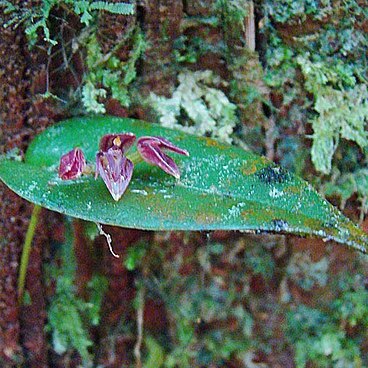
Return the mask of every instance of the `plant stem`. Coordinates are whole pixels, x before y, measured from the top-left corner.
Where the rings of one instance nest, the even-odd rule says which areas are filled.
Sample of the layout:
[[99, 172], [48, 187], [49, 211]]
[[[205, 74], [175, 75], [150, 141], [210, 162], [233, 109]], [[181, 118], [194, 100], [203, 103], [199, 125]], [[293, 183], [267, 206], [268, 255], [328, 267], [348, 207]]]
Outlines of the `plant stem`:
[[139, 164], [137, 163], [143, 162], [143, 158], [141, 156], [138, 151], [135, 151], [127, 155], [127, 158], [132, 161], [134, 165]]
[[28, 265], [32, 242], [35, 232], [38, 221], [39, 215], [42, 207], [38, 205], [34, 205], [29, 225], [27, 231], [22, 252], [20, 263], [18, 282], [18, 303], [20, 307], [23, 301], [26, 273]]

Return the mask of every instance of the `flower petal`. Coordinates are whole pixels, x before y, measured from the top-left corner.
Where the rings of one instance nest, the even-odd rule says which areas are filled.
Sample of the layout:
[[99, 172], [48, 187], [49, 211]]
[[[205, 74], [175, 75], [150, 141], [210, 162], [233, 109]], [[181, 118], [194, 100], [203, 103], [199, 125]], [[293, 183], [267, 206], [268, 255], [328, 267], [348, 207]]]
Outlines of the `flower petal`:
[[136, 137], [133, 133], [127, 133], [113, 134], [109, 134], [102, 137], [100, 141], [99, 147], [101, 152], [107, 152], [110, 148], [119, 149], [124, 153], [128, 151], [135, 141]]
[[161, 149], [166, 149], [176, 153], [181, 154], [187, 156], [189, 156], [189, 152], [176, 146], [171, 142], [165, 138], [163, 137], [158, 136], [154, 137], [142, 137], [138, 139], [137, 146], [141, 142], [143, 143], [147, 141], [151, 142], [151, 144], [156, 144], [153, 142], [157, 142], [157, 143]]
[[95, 179], [99, 174], [106, 185], [108, 189], [115, 201], [119, 200], [126, 190], [129, 183], [131, 179], [134, 167], [133, 163], [123, 155], [121, 150], [117, 149], [110, 148], [107, 152], [98, 152], [96, 156], [96, 174]]

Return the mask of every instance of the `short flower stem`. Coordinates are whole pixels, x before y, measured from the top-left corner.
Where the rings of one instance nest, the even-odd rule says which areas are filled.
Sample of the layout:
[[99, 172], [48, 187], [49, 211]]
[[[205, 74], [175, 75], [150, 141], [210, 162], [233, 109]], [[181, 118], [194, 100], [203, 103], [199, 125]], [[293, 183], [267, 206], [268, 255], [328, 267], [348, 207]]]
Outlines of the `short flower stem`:
[[22, 252], [20, 263], [19, 273], [18, 280], [18, 303], [20, 307], [23, 301], [23, 297], [25, 285], [25, 281], [31, 248], [32, 241], [34, 236], [41, 208], [42, 207], [38, 205], [34, 205], [29, 225], [27, 231]]
[[135, 151], [127, 155], [127, 158], [132, 161], [134, 165], [139, 164], [137, 163], [143, 162], [143, 160], [141, 156], [138, 151]]

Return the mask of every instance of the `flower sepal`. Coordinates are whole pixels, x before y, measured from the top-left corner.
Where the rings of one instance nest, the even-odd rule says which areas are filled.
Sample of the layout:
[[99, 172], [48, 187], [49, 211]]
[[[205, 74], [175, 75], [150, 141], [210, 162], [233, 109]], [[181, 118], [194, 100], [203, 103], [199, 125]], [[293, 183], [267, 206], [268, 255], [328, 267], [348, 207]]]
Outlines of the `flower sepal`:
[[140, 137], [137, 142], [137, 149], [144, 161], [148, 163], [159, 167], [168, 174], [173, 176], [178, 179], [180, 178], [180, 171], [178, 167], [172, 158], [167, 155], [164, 151], [169, 151], [183, 155], [189, 156], [189, 152], [176, 146], [165, 138], [157, 136], [158, 137]]

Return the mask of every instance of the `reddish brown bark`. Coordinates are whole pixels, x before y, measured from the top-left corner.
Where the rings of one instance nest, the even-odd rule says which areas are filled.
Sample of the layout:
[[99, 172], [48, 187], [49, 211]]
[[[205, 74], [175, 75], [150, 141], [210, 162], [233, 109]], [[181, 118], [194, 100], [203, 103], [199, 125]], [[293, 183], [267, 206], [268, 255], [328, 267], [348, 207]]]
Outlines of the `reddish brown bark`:
[[119, 330], [120, 323], [127, 323], [135, 320], [134, 310], [132, 305], [132, 301], [135, 295], [134, 273], [127, 270], [123, 263], [126, 253], [128, 247], [138, 241], [140, 238], [149, 236], [149, 232], [106, 226], [103, 230], [112, 236], [112, 245], [114, 250], [121, 258], [116, 258], [110, 253], [106, 240], [103, 236], [98, 237], [95, 242], [96, 251], [101, 254], [101, 260], [98, 267], [101, 273], [106, 276], [109, 284], [102, 307], [102, 319], [98, 333], [100, 350], [98, 356], [98, 363], [110, 368], [118, 368], [129, 364], [130, 355], [135, 341], [135, 337], [130, 335], [122, 335], [121, 333], [113, 334], [112, 331]]
[[[120, 48], [116, 51], [116, 55], [120, 60], [125, 61], [129, 59], [129, 54], [131, 47], [128, 42], [126, 42], [134, 29], [137, 21], [136, 15], [119, 15], [106, 12], [102, 12], [99, 14], [98, 25], [98, 30], [99, 28], [98, 37], [99, 41], [104, 54], [110, 52], [120, 44]], [[118, 0], [114, 0], [110, 2], [121, 2]]]
[[142, 92], [147, 95], [152, 91], [160, 95], [170, 96], [176, 79], [173, 67], [173, 45], [174, 41], [180, 34], [180, 25], [183, 14], [183, 6], [182, 1], [172, 0], [155, 0], [151, 1], [147, 1], [143, 11], [143, 29], [146, 34], [146, 38], [148, 45], [142, 67], [142, 75], [144, 82]]
[[24, 303], [20, 310], [21, 338], [21, 343], [24, 350], [25, 358], [28, 367], [33, 368], [44, 368], [48, 367], [47, 356], [47, 341], [44, 329], [46, 320], [45, 299], [45, 290], [43, 282], [43, 258], [44, 245], [47, 244], [47, 233], [41, 229], [44, 229], [46, 224], [41, 213], [37, 229], [36, 235], [33, 241], [29, 264], [27, 271], [26, 284], [25, 289], [29, 296], [30, 304]]
[[[1, 183], [0, 188], [1, 211], [2, 225], [0, 229], [1, 246], [0, 251], [0, 270], [1, 274], [0, 281], [0, 355], [3, 360], [3, 364], [10, 366], [15, 365], [15, 357], [20, 354], [21, 350], [18, 344], [19, 336], [19, 327], [16, 286], [17, 282], [17, 269], [21, 243], [24, 237], [30, 207]], [[8, 148], [15, 147], [22, 142], [20, 134], [11, 140], [15, 132], [19, 132], [24, 122], [24, 112], [26, 104], [23, 96], [25, 88], [22, 82], [25, 68], [23, 55], [19, 46], [21, 39], [20, 33], [15, 33], [7, 30], [2, 32], [2, 36], [0, 40], [0, 70], [4, 71], [0, 75], [0, 99], [1, 113], [0, 117], [3, 122], [1, 133], [1, 142], [0, 146], [2, 151]]]
[[[138, 1], [137, 15], [129, 17], [100, 12], [98, 24], [98, 36], [103, 52], [107, 53], [128, 35], [138, 22], [142, 26], [148, 46], [144, 58], [137, 65], [137, 84], [143, 94], [155, 93], [170, 96], [176, 82], [177, 68], [185, 66], [176, 62], [173, 52], [175, 40], [182, 34], [191, 39], [198, 35], [213, 46], [225, 41], [229, 47], [234, 46], [228, 61], [236, 58], [238, 62], [231, 66], [222, 52], [208, 52], [200, 57], [197, 63], [184, 65], [194, 70], [210, 69], [228, 81], [234, 73], [237, 84], [246, 81], [267, 96], [268, 92], [260, 80], [261, 68], [257, 55], [251, 52], [232, 35], [225, 35], [221, 26], [209, 26], [197, 21], [199, 17], [213, 16], [215, 0], [176, 1], [172, 0]], [[63, 242], [63, 230], [61, 217], [43, 213], [34, 242], [27, 277], [27, 288], [32, 303], [19, 310], [17, 304], [17, 283], [19, 258], [32, 207], [1, 184], [0, 189], [0, 207], [2, 223], [0, 230], [0, 367], [15, 367], [17, 360], [31, 367], [76, 367], [81, 359], [71, 351], [60, 357], [50, 349], [51, 362], [47, 361], [47, 337], [44, 332], [45, 318], [45, 293], [53, 293], [42, 284], [42, 263], [48, 248], [48, 237]], [[84, 237], [81, 223], [77, 221], [75, 247], [77, 262], [77, 284], [81, 297], [86, 295], [85, 286], [93, 272], [101, 272], [109, 281], [108, 290], [104, 298], [101, 324], [91, 332], [97, 350], [95, 363], [110, 367], [126, 366], [134, 361], [133, 350], [136, 339], [136, 312], [132, 304], [136, 291], [135, 281], [142, 278], [138, 270], [131, 272], [124, 267], [123, 262], [127, 247], [142, 237], [153, 243], [149, 233], [106, 226], [105, 231], [112, 234], [114, 251], [122, 256], [116, 260], [109, 252], [105, 239], [99, 236], [91, 247], [100, 255], [95, 258], [87, 249], [89, 240]], [[253, 335], [269, 344], [270, 351], [256, 351], [254, 361], [274, 367], [294, 367], [291, 347], [286, 344], [282, 326], [285, 322], [286, 303], [279, 302], [283, 287], [287, 287], [294, 304], [318, 305], [319, 300], [333, 299], [336, 295], [327, 287], [315, 286], [312, 291], [306, 291], [290, 280], [283, 285], [284, 275], [290, 256], [299, 252], [310, 252], [316, 262], [327, 255], [330, 263], [330, 275], [342, 271], [352, 275], [355, 256], [343, 247], [334, 247], [334, 253], [330, 254], [322, 241], [291, 238], [291, 246], [283, 251], [280, 245], [270, 252], [276, 266], [275, 275], [269, 279], [248, 271], [244, 282], [250, 285], [236, 284], [238, 291], [249, 285], [249, 300], [242, 301], [242, 305], [251, 313], [255, 324]], [[16, 147], [24, 151], [33, 136], [57, 119], [69, 114], [58, 109], [56, 105], [36, 95], [46, 91], [48, 56], [39, 48], [30, 51], [21, 29], [13, 30], [1, 29], [0, 48], [0, 152]], [[196, 251], [207, 244], [205, 234], [190, 234], [173, 232], [169, 237], [165, 234], [156, 234], [154, 246], [165, 251], [164, 265], [159, 265], [147, 258], [147, 263], [169, 279], [173, 260], [179, 253], [183, 259], [178, 272], [181, 277], [200, 274]], [[175, 344], [175, 321], [168, 306], [159, 298], [155, 299], [148, 293], [144, 311], [144, 332], [153, 335], [160, 333], [170, 335], [171, 342]], [[79, 87], [84, 73], [83, 50], [72, 56], [74, 72], [63, 69], [64, 62], [55, 51], [49, 66], [50, 86], [58, 92]], [[245, 272], [240, 263], [234, 265], [224, 256], [211, 265], [211, 277], [223, 279], [224, 288], [231, 283], [231, 271], [241, 275]], [[239, 258], [255, 238], [236, 233], [216, 232], [210, 239], [235, 247], [239, 241], [244, 243], [239, 249]], [[251, 120], [258, 124], [264, 119], [262, 105], [242, 106], [242, 95], [233, 97], [242, 111], [242, 120], [249, 125]], [[109, 99], [106, 105], [107, 112], [119, 116], [134, 116], [148, 120], [148, 115], [142, 106], [136, 106], [134, 111], [121, 107], [117, 100]], [[215, 318], [207, 324], [198, 326], [198, 334], [205, 330], [234, 331], [240, 327], [234, 317], [222, 322]], [[66, 41], [71, 41], [80, 26], [79, 20], [76, 16], [62, 33]], [[298, 28], [290, 33], [290, 26], [282, 26], [279, 30], [286, 43], [291, 35], [305, 34]], [[127, 60], [132, 45], [122, 43], [122, 47], [115, 54], [122, 60]], [[270, 96], [274, 105], [287, 113], [288, 106], [283, 106], [283, 96], [274, 94]], [[223, 365], [230, 367], [244, 367], [242, 362], [234, 360]], [[272, 238], [257, 237], [259, 248]], [[274, 143], [271, 135], [268, 145], [272, 154]], [[121, 329], [124, 324], [132, 326], [131, 332]], [[66, 16], [60, 8], [60, 17]], [[28, 2], [30, 6], [39, 2]]]
[[9, 366], [15, 366], [16, 357], [21, 355], [21, 347], [18, 345], [20, 328], [18, 316], [17, 293], [17, 280], [18, 264], [20, 249], [20, 244], [23, 239], [27, 224], [27, 220], [22, 219], [30, 214], [29, 207], [12, 192], [1, 184], [0, 191], [2, 225], [0, 229], [1, 244], [0, 251], [0, 352], [2, 365]]
[[[0, 230], [0, 237], [2, 241], [0, 252], [0, 356], [3, 361], [2, 366], [14, 366], [16, 361], [22, 358], [22, 349], [19, 345], [20, 338], [23, 342], [24, 353], [29, 359], [29, 366], [45, 367], [46, 347], [44, 328], [45, 315], [41, 274], [42, 254], [42, 231], [38, 228], [38, 240], [33, 245], [29, 270], [29, 282], [26, 286], [34, 303], [31, 307], [26, 307], [19, 313], [17, 302], [17, 282], [19, 258], [30, 215], [31, 205], [14, 194], [2, 184], [0, 184], [0, 204], [2, 223]], [[32, 81], [36, 81], [43, 67], [42, 62], [44, 54], [38, 52], [29, 52], [28, 47], [21, 29], [13, 30], [9, 28], [1, 30], [0, 47], [0, 118], [2, 122], [0, 141], [0, 148], [2, 152], [18, 146], [23, 152], [34, 135], [53, 121], [39, 109], [48, 103], [37, 104], [35, 99], [31, 92], [32, 86]], [[53, 108], [44, 110], [50, 112]]]
[[74, 248], [76, 263], [77, 263], [76, 278], [75, 282], [79, 295], [85, 298], [88, 297], [86, 287], [91, 278], [96, 267], [96, 259], [93, 258], [92, 241], [86, 237], [85, 233], [84, 224], [82, 220], [74, 220], [73, 225], [74, 237]]

